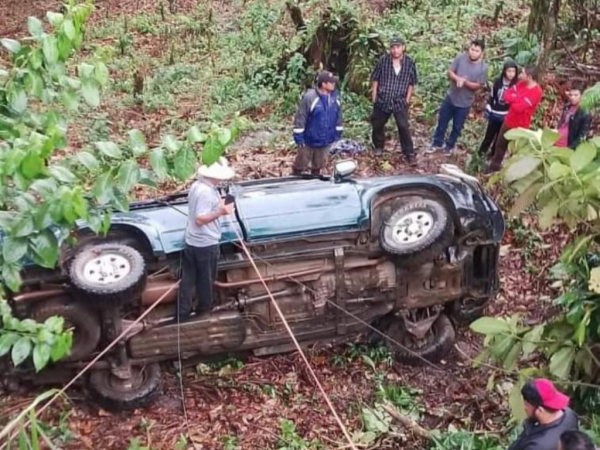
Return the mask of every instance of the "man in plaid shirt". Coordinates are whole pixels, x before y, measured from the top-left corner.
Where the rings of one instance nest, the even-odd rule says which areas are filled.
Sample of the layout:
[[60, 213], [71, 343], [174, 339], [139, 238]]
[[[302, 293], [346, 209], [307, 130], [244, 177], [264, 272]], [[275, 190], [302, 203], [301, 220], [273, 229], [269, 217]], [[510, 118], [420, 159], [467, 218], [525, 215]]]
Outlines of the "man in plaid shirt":
[[408, 106], [410, 102], [414, 87], [417, 83], [417, 73], [415, 64], [409, 56], [404, 54], [405, 44], [402, 39], [395, 37], [391, 40], [389, 53], [381, 57], [373, 71], [371, 78], [372, 84], [372, 95], [373, 109], [371, 117], [372, 128], [372, 138], [374, 149], [374, 155], [380, 156], [383, 151], [385, 140], [384, 127], [392, 114], [396, 122], [402, 151], [411, 166], [416, 165], [416, 158], [408, 120]]

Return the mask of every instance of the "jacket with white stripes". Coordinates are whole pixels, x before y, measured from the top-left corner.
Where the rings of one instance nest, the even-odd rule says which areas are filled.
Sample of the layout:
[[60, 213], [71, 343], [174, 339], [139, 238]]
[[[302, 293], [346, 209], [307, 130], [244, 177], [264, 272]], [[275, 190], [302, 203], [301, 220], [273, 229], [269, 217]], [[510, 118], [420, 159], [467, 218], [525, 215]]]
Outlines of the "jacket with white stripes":
[[341, 104], [338, 97], [338, 92], [335, 91], [328, 95], [319, 93], [315, 87], [307, 90], [301, 100], [295, 116], [293, 128], [293, 137], [297, 145], [305, 145], [312, 148], [322, 148], [330, 145], [335, 141], [341, 138], [343, 130], [343, 120]]

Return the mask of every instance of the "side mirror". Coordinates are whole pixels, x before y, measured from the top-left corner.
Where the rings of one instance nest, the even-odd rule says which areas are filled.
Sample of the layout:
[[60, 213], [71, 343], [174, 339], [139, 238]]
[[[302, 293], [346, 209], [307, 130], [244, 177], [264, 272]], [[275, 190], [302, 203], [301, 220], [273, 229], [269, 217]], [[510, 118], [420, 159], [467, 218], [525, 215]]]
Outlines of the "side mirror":
[[334, 164], [334, 177], [336, 180], [340, 180], [349, 176], [355, 172], [357, 168], [357, 164], [354, 160], [348, 159], [346, 160], [340, 160]]

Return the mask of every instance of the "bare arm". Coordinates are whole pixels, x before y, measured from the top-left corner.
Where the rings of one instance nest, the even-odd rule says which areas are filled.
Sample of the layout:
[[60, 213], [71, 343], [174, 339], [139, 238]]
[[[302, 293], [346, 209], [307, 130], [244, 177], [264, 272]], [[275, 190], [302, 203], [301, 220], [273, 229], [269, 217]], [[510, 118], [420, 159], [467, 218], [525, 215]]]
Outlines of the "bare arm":
[[480, 84], [479, 83], [465, 80], [464, 82], [464, 86], [474, 91], [476, 91], [482, 88], [483, 86]]
[[371, 90], [371, 99], [373, 103], [375, 103], [377, 95], [378, 83], [378, 81], [372, 81]]
[[222, 216], [230, 214], [234, 211], [234, 205], [233, 203], [226, 205], [222, 199], [221, 202], [217, 210], [204, 214], [200, 214], [195, 217], [195, 221], [198, 226], [202, 226], [210, 223], [216, 220]]
[[447, 74], [447, 76], [450, 80], [455, 82], [456, 83], [463, 79], [457, 75], [452, 69], [448, 69]]
[[408, 86], [406, 101], [407, 105], [410, 104], [410, 103], [412, 96], [414, 88], [413, 84]]

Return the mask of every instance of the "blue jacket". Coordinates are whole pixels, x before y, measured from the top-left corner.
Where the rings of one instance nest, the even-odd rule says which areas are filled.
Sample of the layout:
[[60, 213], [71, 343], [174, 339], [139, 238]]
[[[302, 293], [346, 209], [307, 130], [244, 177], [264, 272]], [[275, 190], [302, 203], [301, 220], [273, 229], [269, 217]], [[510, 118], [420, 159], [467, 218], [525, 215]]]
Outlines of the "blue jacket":
[[341, 137], [343, 129], [343, 121], [341, 105], [339, 100], [337, 90], [328, 95], [320, 94], [316, 89], [312, 88], [307, 90], [300, 102], [294, 121], [293, 136], [297, 145], [304, 145], [314, 148], [320, 148], [328, 146]]

